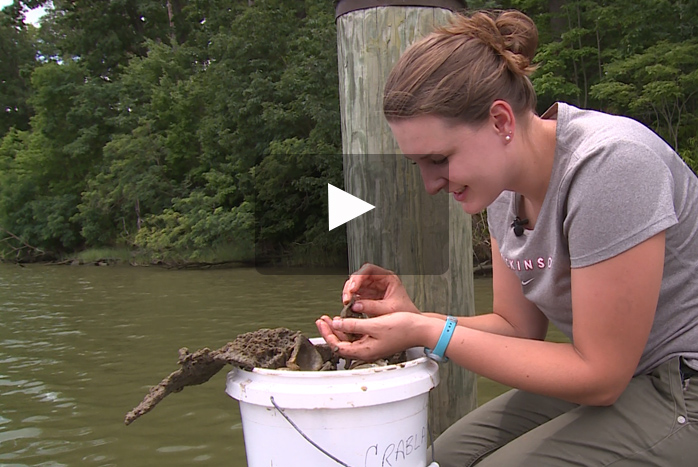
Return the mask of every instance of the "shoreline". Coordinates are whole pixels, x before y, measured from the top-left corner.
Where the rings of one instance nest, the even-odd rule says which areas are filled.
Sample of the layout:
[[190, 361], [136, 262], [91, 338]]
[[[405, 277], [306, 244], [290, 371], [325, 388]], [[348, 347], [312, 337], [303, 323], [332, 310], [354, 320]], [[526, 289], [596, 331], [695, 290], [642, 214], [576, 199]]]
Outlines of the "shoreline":
[[[254, 260], [240, 260], [236, 259], [216, 261], [173, 260], [165, 260], [161, 259], [145, 261], [127, 260], [120, 258], [105, 257], [87, 260], [75, 257], [62, 260], [52, 261], [19, 262], [3, 260], [0, 263], [9, 264], [14, 264], [20, 267], [24, 267], [28, 265], [61, 266], [114, 267], [120, 266], [143, 267], [158, 267], [175, 270], [199, 270], [245, 268], [257, 268], [270, 274], [293, 274], [293, 270], [314, 272], [348, 270], [347, 264], [337, 264], [309, 265], [298, 263], [284, 263], [281, 258], [273, 259], [267, 259], [260, 265]], [[473, 264], [473, 277], [489, 277], [493, 274], [490, 262]]]

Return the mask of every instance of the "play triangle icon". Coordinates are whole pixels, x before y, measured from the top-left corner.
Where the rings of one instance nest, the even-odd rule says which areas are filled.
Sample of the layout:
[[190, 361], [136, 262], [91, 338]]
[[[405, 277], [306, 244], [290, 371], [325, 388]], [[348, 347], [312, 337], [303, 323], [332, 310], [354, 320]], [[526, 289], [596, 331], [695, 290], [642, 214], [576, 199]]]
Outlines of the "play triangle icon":
[[328, 183], [328, 207], [329, 229], [330, 231], [363, 214], [375, 208], [376, 207]]

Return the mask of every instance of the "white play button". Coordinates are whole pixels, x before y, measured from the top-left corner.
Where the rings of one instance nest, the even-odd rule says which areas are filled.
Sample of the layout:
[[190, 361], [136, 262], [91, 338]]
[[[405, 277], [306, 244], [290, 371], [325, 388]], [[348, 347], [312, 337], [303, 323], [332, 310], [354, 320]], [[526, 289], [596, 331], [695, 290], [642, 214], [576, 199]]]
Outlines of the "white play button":
[[375, 208], [376, 207], [328, 183], [328, 194], [329, 228], [330, 231], [363, 214]]

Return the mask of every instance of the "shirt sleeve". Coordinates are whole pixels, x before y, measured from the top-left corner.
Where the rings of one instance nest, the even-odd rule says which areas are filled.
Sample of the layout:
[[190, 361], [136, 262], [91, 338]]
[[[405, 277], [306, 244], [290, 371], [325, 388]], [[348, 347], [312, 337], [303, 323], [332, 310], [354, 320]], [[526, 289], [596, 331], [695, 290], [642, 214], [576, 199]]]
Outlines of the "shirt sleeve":
[[659, 155], [643, 144], [623, 141], [606, 147], [599, 147], [593, 154], [587, 155], [569, 173], [570, 187], [566, 201], [563, 231], [568, 243], [571, 264], [573, 268], [591, 265], [613, 257], [637, 245], [677, 223], [677, 218], [673, 203], [674, 181], [671, 172]]

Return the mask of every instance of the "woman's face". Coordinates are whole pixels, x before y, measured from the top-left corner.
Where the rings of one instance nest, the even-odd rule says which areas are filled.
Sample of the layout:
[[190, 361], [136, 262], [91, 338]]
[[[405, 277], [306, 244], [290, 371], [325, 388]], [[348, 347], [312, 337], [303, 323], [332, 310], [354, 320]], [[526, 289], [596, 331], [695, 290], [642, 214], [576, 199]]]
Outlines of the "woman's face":
[[508, 167], [503, 136], [494, 125], [486, 124], [476, 127], [464, 124], [452, 124], [438, 116], [427, 115], [388, 122], [403, 155], [418, 165], [427, 192], [433, 195], [442, 190], [453, 194], [454, 199], [459, 202], [467, 213], [475, 214], [483, 210], [496, 199], [507, 186], [507, 179], [512, 170]]

